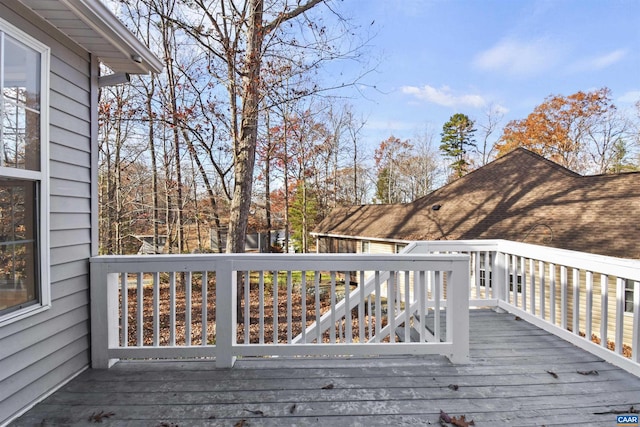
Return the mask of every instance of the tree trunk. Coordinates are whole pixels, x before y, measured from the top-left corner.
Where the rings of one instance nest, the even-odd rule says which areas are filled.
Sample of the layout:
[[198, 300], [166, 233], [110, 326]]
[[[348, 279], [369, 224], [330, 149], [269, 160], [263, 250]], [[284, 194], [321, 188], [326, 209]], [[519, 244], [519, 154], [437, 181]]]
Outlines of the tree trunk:
[[247, 46], [244, 62], [242, 84], [242, 119], [239, 135], [234, 148], [235, 179], [232, 199], [230, 208], [229, 231], [227, 242], [227, 253], [244, 253], [249, 211], [251, 203], [257, 134], [262, 41], [264, 40], [264, 34], [262, 26], [263, 6], [263, 0], [249, 0], [249, 7], [250, 12], [247, 31]]

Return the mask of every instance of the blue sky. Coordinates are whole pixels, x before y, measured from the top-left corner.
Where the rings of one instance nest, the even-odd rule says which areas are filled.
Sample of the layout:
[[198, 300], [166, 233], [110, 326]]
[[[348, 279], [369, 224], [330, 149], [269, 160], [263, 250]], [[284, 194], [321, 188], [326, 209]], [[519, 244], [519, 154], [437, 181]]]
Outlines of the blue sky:
[[351, 99], [354, 109], [367, 119], [364, 135], [367, 145], [374, 147], [391, 134], [403, 139], [412, 139], [429, 126], [436, 134], [436, 149], [439, 144], [439, 134], [445, 121], [456, 112], [464, 113], [480, 122], [484, 119], [486, 110], [492, 105], [504, 112], [503, 127], [509, 120], [524, 118], [550, 94], [564, 95], [606, 87], [611, 89], [615, 104], [622, 109], [630, 109], [640, 98], [640, 0], [345, 0], [337, 7], [363, 29], [376, 33], [369, 50], [372, 62], [378, 62], [376, 69], [363, 80], [369, 85], [375, 85], [377, 90], [364, 86], [359, 89], [367, 98]]

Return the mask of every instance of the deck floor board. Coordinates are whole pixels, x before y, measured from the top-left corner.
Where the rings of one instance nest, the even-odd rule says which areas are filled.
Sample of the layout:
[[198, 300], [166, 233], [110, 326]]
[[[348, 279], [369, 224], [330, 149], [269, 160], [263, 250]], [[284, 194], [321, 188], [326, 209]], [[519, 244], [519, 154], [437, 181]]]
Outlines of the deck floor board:
[[[287, 426], [315, 425], [348, 426], [400, 425], [438, 425], [441, 409], [452, 416], [465, 415], [467, 421], [474, 420], [476, 426], [616, 425], [615, 413], [640, 407], [640, 379], [566, 342], [508, 314], [474, 310], [471, 314], [471, 362], [466, 365], [454, 365], [442, 356], [307, 358], [240, 358], [233, 369], [217, 369], [212, 361], [122, 361], [109, 370], [88, 370], [15, 421], [14, 426], [93, 425], [99, 413], [103, 426]], [[597, 371], [597, 375], [583, 375], [578, 372]]]

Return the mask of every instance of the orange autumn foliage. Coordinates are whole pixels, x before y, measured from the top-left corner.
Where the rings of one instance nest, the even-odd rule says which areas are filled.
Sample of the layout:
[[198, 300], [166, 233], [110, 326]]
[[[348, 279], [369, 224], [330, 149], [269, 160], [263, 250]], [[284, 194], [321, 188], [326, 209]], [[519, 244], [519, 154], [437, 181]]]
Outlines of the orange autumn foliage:
[[611, 90], [605, 87], [591, 92], [580, 92], [567, 96], [555, 95], [547, 97], [544, 102], [536, 107], [533, 112], [524, 119], [511, 121], [505, 126], [502, 137], [496, 146], [499, 157], [518, 147], [524, 147], [578, 173], [584, 166], [585, 161], [584, 144], [589, 131], [596, 121], [608, 112], [616, 108], [611, 101]]

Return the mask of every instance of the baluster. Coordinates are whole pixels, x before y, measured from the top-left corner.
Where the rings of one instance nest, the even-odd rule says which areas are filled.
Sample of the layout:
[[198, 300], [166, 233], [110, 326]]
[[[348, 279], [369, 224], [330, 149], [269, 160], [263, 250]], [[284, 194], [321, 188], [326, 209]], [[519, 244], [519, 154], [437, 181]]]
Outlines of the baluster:
[[159, 304], [160, 296], [160, 276], [159, 272], [154, 272], [153, 275], [153, 346], [159, 346], [160, 342], [160, 328], [159, 330], [160, 322], [160, 302]]
[[367, 322], [368, 338], [370, 341], [373, 337], [372, 328], [373, 317], [372, 308], [372, 298], [370, 293], [367, 297], [368, 308], [367, 313], [368, 313], [367, 318]]
[[336, 272], [331, 270], [330, 277], [331, 284], [330, 293], [330, 322], [331, 326], [330, 333], [330, 342], [335, 344], [336, 340], [336, 315], [335, 311], [336, 293]]
[[[244, 282], [243, 280], [244, 288], [244, 343], [249, 345], [251, 332], [250, 330], [251, 320], [250, 316], [251, 300], [250, 292], [251, 284], [251, 272], [247, 270], [244, 274]], [[206, 271], [205, 276], [206, 278]], [[204, 301], [204, 295], [203, 298]]]
[[381, 310], [381, 295], [380, 272], [376, 270], [375, 275], [375, 320], [374, 342], [378, 343], [380, 341], [381, 317], [382, 319]]
[[551, 263], [549, 265], [550, 293], [550, 320], [552, 324], [557, 325], [556, 308], [556, 271], [555, 264]]
[[306, 278], [306, 271], [302, 271], [301, 274], [301, 324], [302, 329], [301, 336], [301, 342], [306, 344], [306, 336], [307, 320], [306, 313], [307, 309], [306, 302], [307, 297]]
[[536, 281], [535, 266], [535, 262], [533, 259], [529, 259], [529, 268], [530, 288], [529, 286], [530, 294], [530, 310], [531, 314], [536, 315]]
[[258, 285], [259, 295], [259, 343], [264, 345], [265, 341], [264, 331], [265, 325], [265, 303], [264, 280], [264, 271], [260, 270], [259, 273], [259, 281]]
[[[201, 336], [201, 345], [204, 346], [208, 345], [208, 271], [202, 271], [201, 276], [201, 299], [202, 303], [201, 308], [201, 323], [202, 327]], [[247, 323], [248, 314], [245, 314], [245, 338], [247, 334], [246, 329], [247, 331]], [[247, 312], [245, 309], [245, 313]], [[246, 307], [246, 301], [245, 304]]]
[[278, 336], [278, 328], [279, 324], [278, 320], [279, 306], [278, 296], [279, 290], [278, 281], [278, 277], [279, 271], [273, 271], [272, 274], [273, 313], [273, 343], [277, 344], [279, 339]]
[[440, 342], [440, 311], [441, 303], [440, 305], [441, 293], [442, 281], [443, 277], [440, 271], [435, 271], [434, 274], [434, 334], [435, 342]]
[[[405, 294], [404, 300], [405, 328], [405, 342], [410, 342], [411, 315], [410, 308], [412, 301], [410, 291], [410, 276], [409, 272], [405, 272], [404, 294]], [[416, 272], [413, 273], [414, 283], [414, 288], [416, 285]], [[415, 299], [415, 289], [413, 294]]]
[[359, 342], [363, 344], [366, 340], [365, 331], [365, 322], [366, 322], [364, 310], [365, 308], [365, 297], [364, 293], [365, 275], [365, 271], [360, 271], [359, 276], [359, 280], [358, 287], [360, 291], [359, 294], [360, 302], [358, 308], [358, 315], [359, 337]]
[[573, 271], [572, 283], [573, 289], [573, 319], [572, 326], [574, 334], [579, 335], [579, 326], [580, 304], [580, 294], [579, 290], [580, 284], [580, 273], [579, 269], [574, 268]]
[[351, 272], [344, 272], [345, 278], [345, 297], [344, 295], [345, 303], [345, 342], [350, 343], [352, 340], [352, 321], [351, 316], [350, 293], [350, 282]]
[[176, 345], [176, 277], [175, 272], [171, 271], [169, 279], [170, 289], [170, 346], [173, 347]]
[[590, 271], [586, 271], [586, 305], [585, 334], [585, 338], [590, 341], [592, 334], [593, 310], [593, 273]]
[[634, 281], [633, 300], [633, 318], [632, 341], [632, 360], [637, 363], [640, 363], [640, 282]]
[[426, 310], [426, 300], [428, 296], [426, 288], [427, 271], [420, 271], [419, 274], [418, 292], [419, 306], [419, 322], [422, 326], [420, 328], [420, 341], [423, 342], [425, 341], [425, 327], [427, 319], [426, 318], [427, 313]]
[[607, 349], [608, 333], [608, 276], [604, 274], [601, 274], [601, 319], [600, 330], [601, 346]]
[[519, 264], [519, 269], [521, 273], [521, 297], [522, 307], [523, 311], [527, 311], [527, 280], [526, 267], [525, 258], [521, 256]]
[[320, 278], [320, 274], [317, 270], [314, 273], [315, 302], [315, 311], [316, 319], [315, 319], [317, 327], [316, 328], [317, 335], [316, 339], [318, 344], [322, 343], [322, 332], [320, 326], [319, 328], [321, 315], [320, 292], [319, 284]]
[[567, 316], [568, 318], [568, 274], [566, 266], [560, 266], [560, 275], [561, 297], [561, 328], [566, 330], [568, 321]]
[[127, 273], [121, 273], [121, 308], [121, 347], [127, 347], [128, 345], [128, 284], [128, 277]]
[[512, 269], [512, 284], [513, 302], [514, 306], [518, 307], [517, 289], [518, 285], [518, 263], [517, 259], [515, 255], [511, 255]]
[[545, 269], [545, 264], [542, 260], [538, 262], [539, 271], [540, 285], [539, 283], [540, 295], [540, 316], [542, 319], [546, 319], [546, 292]]
[[[482, 253], [478, 252], [471, 253], [473, 257], [474, 277], [472, 278], [471, 285], [475, 290], [475, 299], [481, 299], [480, 278], [480, 265], [482, 261]], [[471, 298], [471, 291], [470, 296]], [[486, 266], [486, 260], [485, 263]]]
[[184, 279], [185, 305], [185, 345], [190, 347], [191, 343], [192, 315], [192, 274], [189, 270], [188, 272], [184, 273]]
[[623, 350], [624, 324], [624, 313], [625, 291], [625, 284], [626, 280], [622, 278], [618, 277], [616, 281], [616, 323], [615, 338], [614, 351], [618, 354], [622, 354]]
[[144, 300], [143, 277], [143, 273], [139, 271], [136, 275], [137, 307], [137, 325], [136, 330], [137, 334], [137, 346], [143, 346], [144, 334]]
[[397, 277], [399, 273], [394, 271], [389, 274], [388, 286], [387, 299], [387, 315], [388, 323], [390, 328], [389, 341], [391, 343], [395, 342], [396, 335], [395, 332], [395, 305], [396, 287]]
[[287, 343], [290, 344], [292, 340], [292, 295], [293, 291], [292, 282], [292, 273], [289, 269], [287, 272]]

